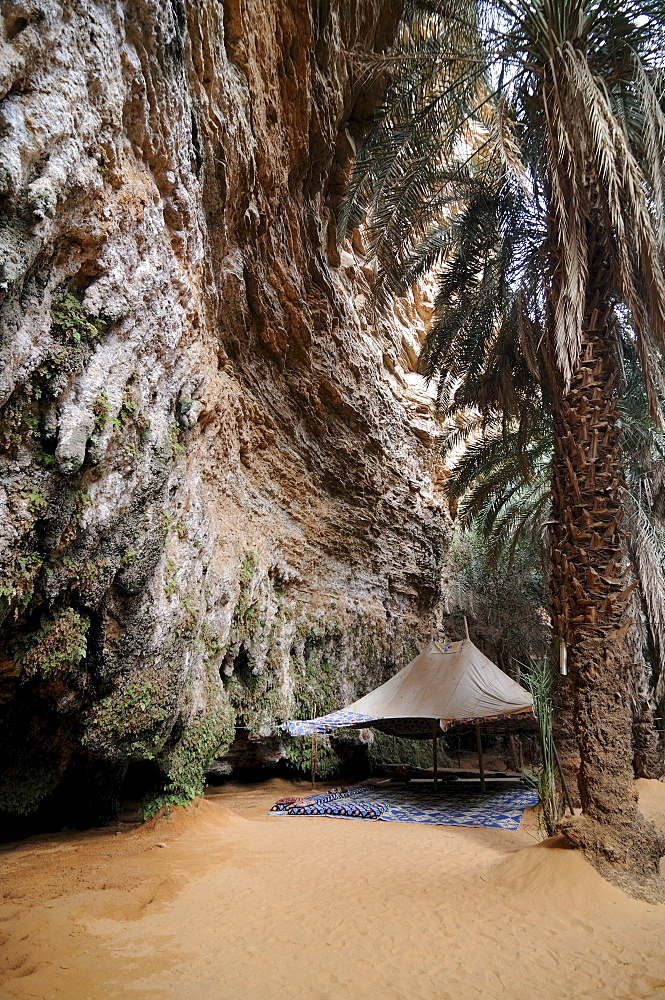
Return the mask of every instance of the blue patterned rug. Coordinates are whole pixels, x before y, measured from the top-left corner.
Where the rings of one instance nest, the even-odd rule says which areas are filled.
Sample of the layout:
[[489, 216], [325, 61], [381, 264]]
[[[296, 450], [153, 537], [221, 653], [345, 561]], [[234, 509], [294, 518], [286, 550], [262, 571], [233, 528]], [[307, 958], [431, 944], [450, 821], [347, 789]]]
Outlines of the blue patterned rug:
[[501, 791], [489, 790], [484, 793], [474, 790], [444, 788], [443, 792], [411, 786], [402, 788], [386, 787], [359, 786], [348, 788], [332, 789], [327, 792], [305, 798], [291, 798], [279, 800], [270, 811], [288, 815], [327, 816], [444, 825], [499, 828], [513, 830], [518, 829], [524, 810], [538, 803], [538, 796], [533, 790], [520, 786]]

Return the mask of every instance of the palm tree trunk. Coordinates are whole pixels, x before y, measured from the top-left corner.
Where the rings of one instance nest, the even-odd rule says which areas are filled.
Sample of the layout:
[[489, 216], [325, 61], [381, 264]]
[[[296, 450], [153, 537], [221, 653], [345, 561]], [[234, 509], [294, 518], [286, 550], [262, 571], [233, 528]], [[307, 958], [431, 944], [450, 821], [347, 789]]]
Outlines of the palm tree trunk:
[[[643, 651], [643, 640], [638, 623], [641, 616], [640, 600], [634, 590], [629, 613], [633, 620], [627, 634], [627, 641], [631, 671], [632, 744], [633, 749], [632, 764], [634, 778], [660, 779], [664, 773], [662, 743], [656, 726], [654, 693], [650, 677], [650, 673]], [[575, 732], [572, 677], [560, 678], [556, 693], [556, 707], [554, 721], [554, 736], [566, 782], [575, 806], [579, 807], [581, 803], [577, 786], [580, 763], [578, 746]]]
[[[656, 727], [655, 714], [655, 705], [649, 671], [644, 657], [642, 639], [636, 623], [630, 626], [627, 639], [633, 665], [631, 698], [633, 722], [633, 771], [636, 778], [659, 779], [663, 774], [663, 757], [662, 744]], [[634, 597], [630, 614], [637, 621], [640, 611], [638, 599]]]
[[631, 663], [627, 635], [632, 622], [628, 610], [635, 583], [630, 581], [624, 551], [622, 500], [623, 482], [619, 450], [620, 430], [617, 407], [620, 364], [616, 348], [614, 311], [611, 296], [613, 284], [605, 232], [600, 224], [589, 223], [589, 260], [583, 336], [580, 357], [568, 391], [553, 393], [553, 424], [555, 453], [553, 467], [554, 526], [552, 541], [552, 609], [555, 634], [566, 642], [573, 693], [574, 724], [580, 757], [579, 786], [583, 817], [562, 820], [561, 831], [574, 843], [579, 844], [602, 873], [634, 894], [652, 898], [662, 892], [658, 871], [659, 859], [665, 852], [665, 840], [639, 813], [632, 766]]
[[[664, 773], [662, 742], [656, 727], [654, 693], [650, 681], [649, 670], [643, 654], [641, 637], [637, 624], [632, 624], [627, 635], [630, 661], [632, 666], [631, 677], [632, 740], [633, 750], [632, 766], [634, 778], [660, 779]], [[557, 690], [554, 735], [562, 768], [575, 806], [579, 807], [581, 803], [577, 787], [580, 762], [574, 722], [573, 693], [571, 677], [562, 678]], [[634, 598], [630, 614], [636, 621], [640, 613], [638, 600]]]
[[578, 777], [580, 765], [579, 751], [576, 736], [574, 719], [573, 690], [570, 677], [562, 678], [556, 688], [555, 709], [553, 723], [553, 734], [565, 780], [574, 805], [578, 809], [581, 805], [578, 787]]

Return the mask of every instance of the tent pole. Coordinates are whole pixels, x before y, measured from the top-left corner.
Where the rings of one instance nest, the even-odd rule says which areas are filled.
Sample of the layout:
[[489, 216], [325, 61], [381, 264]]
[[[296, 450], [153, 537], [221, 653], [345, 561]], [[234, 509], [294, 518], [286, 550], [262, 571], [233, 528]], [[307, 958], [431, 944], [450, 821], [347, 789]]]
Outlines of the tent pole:
[[476, 734], [478, 754], [480, 775], [480, 784], [481, 792], [485, 793], [485, 782], [484, 765], [480, 723], [476, 721]]
[[316, 735], [312, 733], [311, 740], [310, 760], [311, 778], [311, 786], [312, 790], [315, 790], [315, 782], [317, 759], [317, 750]]
[[433, 761], [434, 783], [434, 789], [436, 790], [438, 786], [438, 723], [435, 719], [433, 723], [433, 734], [432, 738], [433, 742]]
[[463, 615], [464, 619], [465, 635], [466, 640], [469, 640], [469, 635], [468, 624], [466, 615]]
[[[315, 788], [315, 782], [317, 759], [317, 738], [315, 733], [312, 733], [311, 738], [310, 759], [311, 781], [311, 787], [313, 791]], [[315, 703], [314, 708], [314, 718], [317, 718], [317, 707]]]

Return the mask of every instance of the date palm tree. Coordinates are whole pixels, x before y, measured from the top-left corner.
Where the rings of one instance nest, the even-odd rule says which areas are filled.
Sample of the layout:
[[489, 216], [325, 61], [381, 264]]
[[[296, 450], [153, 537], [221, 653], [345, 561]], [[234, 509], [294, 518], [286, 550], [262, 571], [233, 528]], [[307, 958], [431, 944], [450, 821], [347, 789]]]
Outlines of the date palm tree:
[[579, 781], [583, 815], [560, 824], [563, 832], [602, 872], [634, 894], [655, 897], [664, 894], [657, 870], [665, 841], [639, 814], [631, 767], [629, 608], [634, 587], [625, 555], [624, 478], [620, 451], [622, 371], [616, 324], [629, 326], [652, 416], [659, 420], [659, 358], [665, 347], [665, 120], [662, 97], [665, 9], [660, 0], [407, 0], [406, 14], [388, 65], [391, 76], [384, 104], [359, 149], [341, 222], [345, 234], [366, 219], [370, 252], [379, 264], [378, 296], [385, 301], [431, 271], [439, 281], [434, 318], [422, 359], [424, 373], [439, 380], [439, 405], [475, 405], [488, 419], [514, 420], [523, 436], [540, 401], [532, 398], [528, 373], [537, 378], [550, 416], [553, 447], [551, 482], [551, 614], [555, 634], [566, 647], [574, 686], [575, 727], [581, 761]]
[[[626, 557], [638, 585], [633, 600], [631, 633], [633, 740], [633, 768], [636, 777], [660, 778], [663, 772], [663, 751], [656, 727], [655, 713], [662, 717], [665, 707], [665, 524], [662, 513], [665, 500], [665, 435], [649, 420], [639, 382], [630, 372], [621, 406], [623, 467], [626, 484], [623, 498], [627, 531]], [[543, 572], [547, 573], [546, 526], [551, 522], [551, 467], [553, 454], [550, 416], [543, 408], [540, 421], [530, 425], [528, 439], [519, 440], [518, 427], [486, 423], [477, 411], [463, 411], [450, 416], [439, 443], [451, 464], [443, 488], [459, 529], [471, 529], [484, 540], [491, 563], [504, 555], [509, 567], [518, 544], [525, 542], [533, 550], [541, 549]], [[561, 680], [557, 730], [564, 743], [564, 763], [576, 774], [577, 753], [570, 745], [571, 726], [569, 681]], [[645, 660], [644, 647], [649, 649], [651, 665]]]

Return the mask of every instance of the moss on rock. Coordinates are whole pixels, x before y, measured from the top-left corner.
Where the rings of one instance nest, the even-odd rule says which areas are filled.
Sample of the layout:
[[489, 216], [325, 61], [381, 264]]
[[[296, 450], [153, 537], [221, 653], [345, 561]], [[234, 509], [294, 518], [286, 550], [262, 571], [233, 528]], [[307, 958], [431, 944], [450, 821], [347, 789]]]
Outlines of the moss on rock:
[[44, 757], [37, 759], [33, 755], [13, 761], [10, 769], [3, 774], [3, 779], [0, 785], [0, 811], [23, 816], [36, 811], [42, 803], [58, 786], [64, 769], [61, 760]]
[[[288, 741], [284, 749], [285, 757], [291, 770], [301, 776], [310, 776], [312, 759], [312, 739], [305, 737], [295, 737]], [[325, 736], [317, 737], [315, 752], [315, 777], [321, 781], [339, 774], [341, 760], [331, 745], [329, 737]]]
[[26, 637], [24, 648], [18, 658], [24, 676], [48, 678], [55, 674], [64, 675], [74, 670], [85, 657], [87, 650], [87, 634], [90, 624], [89, 619], [72, 608], [65, 608], [56, 612], [54, 616], [44, 618], [39, 629]]
[[94, 705], [88, 718], [89, 742], [97, 744], [98, 748], [105, 747], [109, 756], [125, 761], [154, 759], [161, 750], [169, 735], [174, 714], [174, 695], [166, 678], [153, 675], [138, 675], [130, 677], [126, 682]]
[[144, 805], [144, 815], [147, 819], [162, 807], [177, 804], [185, 804], [203, 793], [206, 769], [215, 756], [226, 751], [231, 744], [235, 731], [235, 715], [215, 670], [207, 669], [203, 693], [205, 701], [202, 706], [191, 714], [184, 724], [184, 731], [175, 744], [160, 755], [158, 762], [166, 778], [163, 789], [148, 799]]
[[231, 641], [240, 642], [254, 636], [260, 627], [258, 600], [252, 600], [252, 584], [258, 572], [259, 562], [258, 554], [253, 550], [249, 550], [244, 557], [239, 570], [239, 595], [235, 605], [231, 625]]

